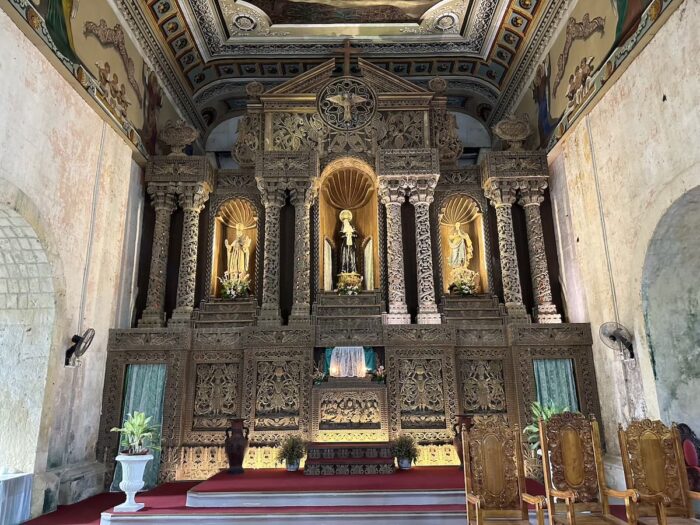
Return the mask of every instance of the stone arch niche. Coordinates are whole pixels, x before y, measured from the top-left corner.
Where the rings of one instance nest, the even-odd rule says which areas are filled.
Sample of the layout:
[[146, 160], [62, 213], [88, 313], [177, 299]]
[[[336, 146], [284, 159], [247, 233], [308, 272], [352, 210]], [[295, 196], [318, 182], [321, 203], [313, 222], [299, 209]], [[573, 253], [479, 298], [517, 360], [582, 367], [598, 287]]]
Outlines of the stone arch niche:
[[453, 252], [460, 249], [469, 252], [469, 242], [471, 242], [471, 256], [467, 268], [479, 275], [476, 293], [490, 293], [487, 265], [487, 254], [485, 242], [484, 215], [480, 205], [473, 197], [460, 193], [446, 198], [443, 202], [438, 213], [439, 235], [443, 292], [448, 293], [451, 284], [455, 282], [459, 272], [453, 263]]
[[656, 385], [661, 418], [667, 423], [676, 422], [690, 423], [700, 421], [700, 406], [697, 399], [700, 387], [700, 285], [698, 274], [700, 255], [700, 241], [697, 234], [700, 229], [700, 185], [691, 190], [675, 201], [662, 217], [656, 227], [645, 256], [642, 280], [642, 299], [646, 333], [657, 381]]
[[350, 157], [344, 157], [329, 163], [322, 172], [319, 182], [319, 241], [320, 289], [326, 291], [333, 290], [337, 285], [337, 276], [339, 272], [340, 212], [348, 209], [352, 214], [352, 225], [357, 229], [359, 245], [356, 252], [358, 271], [363, 277], [362, 289], [371, 290], [380, 288], [377, 179], [374, 171], [366, 162]]
[[0, 370], [0, 466], [9, 467], [25, 472], [34, 472], [40, 436], [46, 382], [56, 314], [56, 301], [51, 268], [45, 251], [34, 229], [18, 212], [7, 206], [0, 204], [0, 247], [5, 256], [0, 265], [0, 355], [4, 365]]
[[213, 247], [212, 252], [210, 290], [210, 297], [219, 297], [221, 292], [221, 280], [228, 268], [228, 255], [226, 243], [233, 244], [240, 241], [247, 254], [248, 274], [250, 281], [251, 293], [255, 294], [257, 285], [257, 262], [256, 258], [259, 237], [258, 232], [258, 213], [255, 206], [247, 199], [240, 197], [232, 197], [222, 202], [215, 214], [212, 239]]

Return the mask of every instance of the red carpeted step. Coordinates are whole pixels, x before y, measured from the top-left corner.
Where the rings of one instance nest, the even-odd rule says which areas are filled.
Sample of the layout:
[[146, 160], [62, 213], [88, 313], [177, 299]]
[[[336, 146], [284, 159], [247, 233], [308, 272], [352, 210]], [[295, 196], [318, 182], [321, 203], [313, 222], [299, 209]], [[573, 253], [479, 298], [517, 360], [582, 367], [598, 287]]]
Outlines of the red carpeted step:
[[360, 464], [387, 464], [394, 465], [394, 458], [320, 458], [318, 459], [308, 459], [305, 463], [305, 465], [324, 464], [339, 464], [343, 465]]

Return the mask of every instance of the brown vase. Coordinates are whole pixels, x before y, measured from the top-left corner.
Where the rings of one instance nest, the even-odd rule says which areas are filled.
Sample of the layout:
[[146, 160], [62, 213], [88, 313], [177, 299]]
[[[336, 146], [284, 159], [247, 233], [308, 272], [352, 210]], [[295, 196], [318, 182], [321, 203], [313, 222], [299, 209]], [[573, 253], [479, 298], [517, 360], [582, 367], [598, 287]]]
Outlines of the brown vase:
[[457, 422], [453, 426], [454, 435], [453, 444], [460, 462], [460, 468], [462, 468], [464, 462], [463, 453], [462, 436], [461, 429], [463, 428], [468, 431], [472, 425], [472, 416], [464, 414], [456, 414]]
[[243, 473], [243, 469], [242, 465], [248, 445], [248, 440], [249, 430], [244, 424], [244, 419], [238, 418], [230, 419], [230, 426], [226, 430], [225, 449], [229, 464], [228, 472], [231, 474], [238, 474]]

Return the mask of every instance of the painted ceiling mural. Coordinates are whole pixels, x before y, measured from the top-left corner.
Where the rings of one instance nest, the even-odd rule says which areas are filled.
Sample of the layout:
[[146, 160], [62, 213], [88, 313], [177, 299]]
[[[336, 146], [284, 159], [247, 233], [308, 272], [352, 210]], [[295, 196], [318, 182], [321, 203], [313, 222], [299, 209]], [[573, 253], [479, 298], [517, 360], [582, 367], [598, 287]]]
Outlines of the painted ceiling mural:
[[356, 55], [426, 88], [430, 79], [439, 75], [447, 81], [450, 109], [465, 112], [490, 125], [514, 111], [527, 114], [536, 131], [532, 145], [551, 148], [665, 10], [683, 0], [403, 0], [0, 0], [3, 8], [16, 10], [39, 36], [144, 154], [159, 152], [158, 130], [180, 113], [205, 135], [222, 121], [240, 114], [246, 107], [245, 85], [258, 80], [267, 90], [342, 53], [338, 50], [348, 38]]

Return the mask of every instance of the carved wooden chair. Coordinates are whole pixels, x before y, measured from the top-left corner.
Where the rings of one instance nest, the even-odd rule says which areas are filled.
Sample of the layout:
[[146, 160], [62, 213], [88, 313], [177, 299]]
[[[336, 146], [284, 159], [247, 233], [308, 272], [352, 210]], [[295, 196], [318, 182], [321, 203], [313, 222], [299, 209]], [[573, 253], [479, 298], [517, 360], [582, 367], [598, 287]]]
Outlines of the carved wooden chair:
[[[614, 490], [607, 487], [604, 474], [599, 428], [597, 421], [593, 418], [588, 419], [580, 413], [567, 412], [553, 416], [547, 421], [539, 420], [540, 438], [543, 458], [550, 458], [543, 465], [547, 503], [550, 525], [575, 525], [622, 524], [626, 522], [610, 514], [609, 497], [624, 499], [626, 508], [627, 524], [635, 525], [637, 520], [636, 508], [637, 492], [630, 489], [623, 491]], [[556, 498], [564, 503], [555, 502]]]
[[525, 480], [522, 453], [521, 432], [517, 425], [512, 427], [501, 417], [483, 417], [475, 419], [474, 424], [469, 431], [463, 433], [463, 441], [465, 480], [467, 492], [467, 512], [469, 520], [479, 525], [486, 523], [528, 523], [528, 503], [534, 505], [536, 512], [538, 525], [544, 525], [543, 507], [546, 500], [541, 496], [535, 496], [525, 493]]
[[638, 491], [640, 500], [640, 522], [647, 524], [671, 525], [700, 524], [700, 520], [694, 519], [693, 500], [700, 500], [700, 492], [689, 491], [679, 431], [675, 424], [670, 428], [661, 422], [646, 419], [632, 422], [625, 431], [620, 425], [618, 432], [627, 487]]

